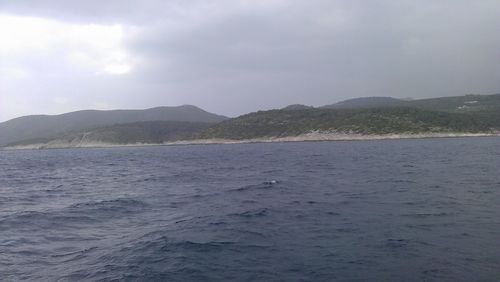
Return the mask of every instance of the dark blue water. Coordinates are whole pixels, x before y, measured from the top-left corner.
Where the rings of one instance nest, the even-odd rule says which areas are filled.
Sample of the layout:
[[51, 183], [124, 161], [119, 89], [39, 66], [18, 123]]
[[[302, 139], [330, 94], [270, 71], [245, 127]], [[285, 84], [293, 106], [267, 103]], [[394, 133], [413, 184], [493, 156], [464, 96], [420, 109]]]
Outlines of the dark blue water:
[[26, 151], [0, 151], [0, 280], [5, 281], [281, 281], [500, 281], [500, 138], [483, 138], [255, 144]]

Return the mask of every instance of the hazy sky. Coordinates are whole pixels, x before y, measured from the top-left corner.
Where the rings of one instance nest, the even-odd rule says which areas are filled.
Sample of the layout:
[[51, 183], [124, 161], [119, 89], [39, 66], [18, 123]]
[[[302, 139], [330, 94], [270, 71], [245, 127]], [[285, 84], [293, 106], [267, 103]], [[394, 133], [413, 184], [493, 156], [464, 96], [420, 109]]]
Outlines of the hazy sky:
[[496, 0], [359, 0], [204, 0], [105, 0], [0, 0], [0, 121], [27, 114], [54, 114], [80, 109], [145, 108], [166, 105], [193, 104], [213, 112], [233, 116], [260, 109], [278, 108], [295, 103], [321, 105], [359, 96], [430, 97], [477, 93], [488, 94], [500, 92], [500, 1]]

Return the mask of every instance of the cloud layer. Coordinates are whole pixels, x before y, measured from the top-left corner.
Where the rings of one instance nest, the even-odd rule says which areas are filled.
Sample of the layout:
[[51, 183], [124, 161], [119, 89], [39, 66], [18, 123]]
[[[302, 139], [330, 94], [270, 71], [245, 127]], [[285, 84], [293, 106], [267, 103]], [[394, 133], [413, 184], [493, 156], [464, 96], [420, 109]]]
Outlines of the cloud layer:
[[255, 110], [279, 107], [294, 103], [319, 105], [359, 96], [387, 96], [416, 98], [474, 93], [497, 93], [500, 88], [500, 67], [496, 62], [500, 55], [500, 38], [496, 29], [500, 24], [500, 3], [496, 1], [429, 0], [425, 1], [392, 1], [386, 0], [364, 1], [300, 0], [230, 1], [103, 1], [28, 1], [18, 0], [0, 4], [0, 120], [31, 113], [55, 113], [84, 108], [141, 108], [162, 105], [194, 104], [212, 111], [232, 116]]

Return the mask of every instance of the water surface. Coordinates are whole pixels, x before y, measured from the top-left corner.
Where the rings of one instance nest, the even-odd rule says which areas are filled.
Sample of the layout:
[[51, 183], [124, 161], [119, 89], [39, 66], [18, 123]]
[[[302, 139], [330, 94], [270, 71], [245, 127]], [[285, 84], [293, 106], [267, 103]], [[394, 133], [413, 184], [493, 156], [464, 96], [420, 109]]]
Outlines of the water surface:
[[233, 145], [214, 145], [24, 151], [0, 151], [0, 280], [11, 281], [258, 281], [498, 281], [500, 277], [500, 138], [486, 138], [284, 143]]

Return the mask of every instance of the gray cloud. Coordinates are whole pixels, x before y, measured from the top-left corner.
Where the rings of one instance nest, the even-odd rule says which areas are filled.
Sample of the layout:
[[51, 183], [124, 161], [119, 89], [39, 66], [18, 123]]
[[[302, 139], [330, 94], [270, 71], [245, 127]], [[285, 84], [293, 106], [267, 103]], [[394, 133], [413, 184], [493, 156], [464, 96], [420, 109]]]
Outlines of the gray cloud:
[[[74, 1], [47, 1], [12, 1], [0, 4], [0, 14], [46, 17], [65, 23], [122, 24], [124, 32], [124, 46], [133, 63], [132, 73], [113, 76], [93, 76], [76, 71], [53, 53], [31, 54], [22, 58], [4, 59], [3, 65], [18, 64], [39, 74], [30, 78], [31, 84], [1, 79], [0, 110], [22, 97], [36, 102], [4, 115], [0, 114], [0, 119], [31, 112], [44, 112], [35, 108], [42, 104], [52, 113], [67, 109], [91, 107], [99, 104], [112, 108], [138, 108], [161, 105], [194, 104], [222, 114], [236, 115], [255, 110], [280, 107], [293, 103], [320, 105], [354, 97], [373, 95], [416, 98], [474, 93], [497, 93], [500, 87], [500, 67], [496, 62], [499, 55], [500, 41], [496, 29], [500, 24], [498, 1], [463, 1], [459, 0], [431, 1], [321, 1], [111, 1]], [[48, 79], [45, 74], [52, 69], [65, 71], [64, 80], [54, 78]], [[39, 99], [34, 99], [34, 91]]]

